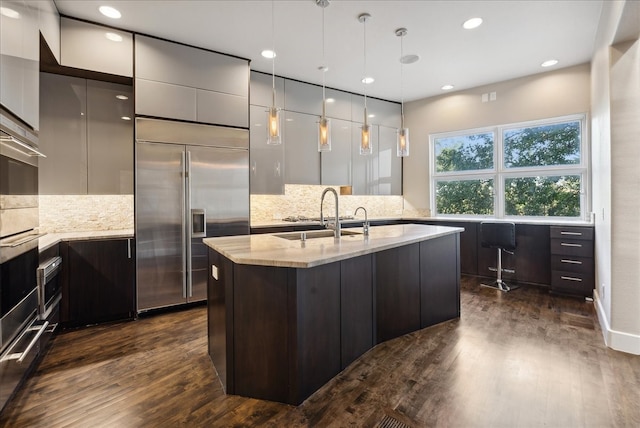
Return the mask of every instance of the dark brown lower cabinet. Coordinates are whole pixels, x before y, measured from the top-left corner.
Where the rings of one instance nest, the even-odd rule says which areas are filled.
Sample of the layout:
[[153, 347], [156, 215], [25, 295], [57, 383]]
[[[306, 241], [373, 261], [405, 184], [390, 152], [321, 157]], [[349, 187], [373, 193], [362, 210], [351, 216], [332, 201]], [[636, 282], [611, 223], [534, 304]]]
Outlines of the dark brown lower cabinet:
[[420, 243], [420, 303], [421, 327], [425, 328], [460, 316], [460, 265], [457, 259], [451, 255], [451, 248], [460, 248], [459, 234], [445, 236], [436, 240], [424, 241]]
[[105, 240], [86, 240], [62, 242], [61, 253], [63, 260], [63, 298], [61, 306], [61, 320], [66, 327], [73, 327], [133, 318], [135, 314], [135, 243], [133, 239], [109, 239]]
[[375, 253], [376, 291], [376, 315], [377, 343], [392, 339], [420, 328], [420, 259], [419, 250], [420, 244], [416, 243]]
[[459, 238], [457, 234], [309, 268], [292, 268], [236, 264], [215, 251], [209, 249], [208, 314], [209, 353], [227, 393], [298, 405], [352, 362], [376, 344], [442, 321], [459, 317]]

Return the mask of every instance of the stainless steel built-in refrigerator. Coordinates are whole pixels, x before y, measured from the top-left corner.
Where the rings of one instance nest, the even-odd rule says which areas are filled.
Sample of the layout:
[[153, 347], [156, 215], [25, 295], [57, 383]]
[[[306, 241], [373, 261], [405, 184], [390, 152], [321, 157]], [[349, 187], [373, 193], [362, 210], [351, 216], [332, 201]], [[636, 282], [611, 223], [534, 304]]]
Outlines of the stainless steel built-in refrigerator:
[[137, 310], [142, 312], [152, 309], [205, 300], [208, 274], [207, 247], [201, 242], [204, 237], [249, 234], [249, 173], [248, 130], [197, 124], [138, 118], [136, 122], [136, 181], [135, 204], [137, 255]]

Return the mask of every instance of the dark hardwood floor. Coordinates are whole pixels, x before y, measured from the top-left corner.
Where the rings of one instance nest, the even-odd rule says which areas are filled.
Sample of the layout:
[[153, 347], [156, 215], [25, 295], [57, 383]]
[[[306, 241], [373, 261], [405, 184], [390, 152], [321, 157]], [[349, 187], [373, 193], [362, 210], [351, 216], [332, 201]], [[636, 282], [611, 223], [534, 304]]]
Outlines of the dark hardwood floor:
[[224, 426], [323, 427], [327, 426], [402, 427], [640, 427], [640, 357], [609, 350], [604, 345], [592, 303], [567, 297], [550, 296], [545, 290], [528, 286], [506, 294], [479, 286], [476, 278], [462, 277], [462, 317], [385, 343], [369, 351], [298, 407], [224, 394], [207, 353], [205, 307], [142, 318], [134, 322], [92, 327], [58, 334], [47, 356], [0, 416], [0, 427], [213, 427]]

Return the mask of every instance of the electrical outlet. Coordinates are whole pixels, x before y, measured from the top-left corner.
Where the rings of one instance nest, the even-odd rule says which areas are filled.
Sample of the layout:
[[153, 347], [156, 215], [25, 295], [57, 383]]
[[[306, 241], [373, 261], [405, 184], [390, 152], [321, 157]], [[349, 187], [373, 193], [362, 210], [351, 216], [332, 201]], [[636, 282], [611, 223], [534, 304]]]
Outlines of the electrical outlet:
[[602, 300], [604, 300], [606, 293], [605, 295], [606, 291], [606, 287], [604, 283], [602, 283], [601, 286], [601, 296], [600, 296]]

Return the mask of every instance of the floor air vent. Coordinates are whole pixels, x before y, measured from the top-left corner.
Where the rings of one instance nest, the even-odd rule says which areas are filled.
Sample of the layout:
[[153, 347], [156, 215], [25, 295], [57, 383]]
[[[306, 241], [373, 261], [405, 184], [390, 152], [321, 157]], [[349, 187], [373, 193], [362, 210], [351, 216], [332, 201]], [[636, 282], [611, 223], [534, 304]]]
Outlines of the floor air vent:
[[381, 420], [377, 426], [377, 428], [411, 428], [411, 426], [406, 424], [403, 422], [391, 416], [387, 415], [386, 414], [382, 420]]

